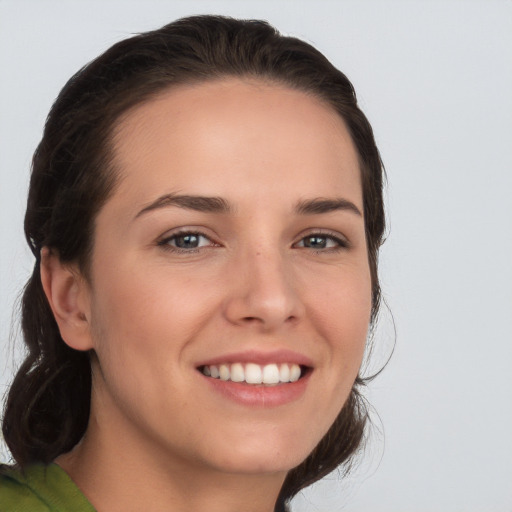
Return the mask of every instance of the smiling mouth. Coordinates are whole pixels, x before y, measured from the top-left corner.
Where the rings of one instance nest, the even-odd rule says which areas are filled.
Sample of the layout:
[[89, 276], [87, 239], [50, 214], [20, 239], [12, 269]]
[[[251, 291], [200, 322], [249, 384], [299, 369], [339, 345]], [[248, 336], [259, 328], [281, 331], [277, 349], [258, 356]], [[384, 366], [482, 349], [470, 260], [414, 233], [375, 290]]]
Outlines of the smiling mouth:
[[303, 377], [309, 371], [308, 367], [294, 363], [286, 363], [261, 365], [254, 363], [229, 363], [216, 365], [205, 365], [198, 368], [201, 373], [208, 377], [225, 381], [255, 385], [274, 386], [280, 384], [287, 384], [296, 382]]

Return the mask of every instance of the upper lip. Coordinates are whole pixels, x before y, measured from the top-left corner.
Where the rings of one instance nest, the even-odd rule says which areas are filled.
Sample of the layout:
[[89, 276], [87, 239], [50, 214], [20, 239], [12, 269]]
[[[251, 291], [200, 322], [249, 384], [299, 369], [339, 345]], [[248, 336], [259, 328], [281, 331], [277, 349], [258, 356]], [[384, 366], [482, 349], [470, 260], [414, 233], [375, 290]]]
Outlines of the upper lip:
[[214, 365], [238, 363], [253, 363], [263, 365], [275, 363], [287, 363], [296, 364], [309, 367], [313, 367], [313, 362], [309, 357], [294, 351], [287, 349], [281, 349], [272, 351], [250, 350], [229, 353], [217, 356], [200, 362], [197, 366], [200, 367], [210, 365]]

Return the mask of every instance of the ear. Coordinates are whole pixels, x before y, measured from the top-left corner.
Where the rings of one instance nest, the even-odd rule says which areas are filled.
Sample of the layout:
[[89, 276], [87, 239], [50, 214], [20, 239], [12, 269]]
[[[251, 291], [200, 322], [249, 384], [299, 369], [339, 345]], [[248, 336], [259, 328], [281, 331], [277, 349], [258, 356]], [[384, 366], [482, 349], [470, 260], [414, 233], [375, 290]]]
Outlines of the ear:
[[89, 350], [93, 348], [90, 325], [90, 295], [88, 285], [76, 266], [62, 263], [55, 252], [46, 247], [41, 250], [41, 260], [40, 269], [42, 285], [46, 296], [60, 331], [61, 336], [67, 345], [74, 349], [84, 351]]

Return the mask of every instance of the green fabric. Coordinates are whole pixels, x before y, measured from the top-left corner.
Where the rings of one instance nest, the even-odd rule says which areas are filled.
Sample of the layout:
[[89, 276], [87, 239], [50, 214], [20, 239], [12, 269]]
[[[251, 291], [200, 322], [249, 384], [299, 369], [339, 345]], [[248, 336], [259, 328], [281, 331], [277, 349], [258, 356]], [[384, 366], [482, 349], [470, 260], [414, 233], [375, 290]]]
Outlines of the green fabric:
[[4, 469], [0, 472], [0, 512], [95, 512], [95, 510], [71, 479], [57, 464], [46, 466], [38, 464], [30, 466], [24, 470]]

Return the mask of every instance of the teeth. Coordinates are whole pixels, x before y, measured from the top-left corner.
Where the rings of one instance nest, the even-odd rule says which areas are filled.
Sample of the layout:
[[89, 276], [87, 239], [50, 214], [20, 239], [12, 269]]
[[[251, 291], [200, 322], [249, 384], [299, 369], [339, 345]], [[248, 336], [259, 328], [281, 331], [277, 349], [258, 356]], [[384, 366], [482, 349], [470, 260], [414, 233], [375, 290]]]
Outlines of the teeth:
[[289, 365], [285, 364], [281, 364], [279, 368], [279, 378], [281, 382], [289, 382], [290, 378], [290, 369]]
[[243, 382], [245, 379], [245, 375], [243, 366], [239, 363], [236, 363], [231, 365], [231, 380], [234, 382]]
[[262, 371], [260, 366], [252, 363], [248, 363], [245, 368], [245, 381], [250, 384], [262, 384]]
[[300, 378], [301, 372], [300, 367], [297, 365], [292, 365], [290, 369], [290, 382], [295, 382]]
[[228, 365], [223, 364], [219, 366], [219, 373], [220, 379], [225, 381], [230, 380], [230, 369]]
[[[263, 379], [262, 379], [265, 384], [275, 384], [279, 383], [280, 379], [279, 369], [276, 364], [270, 364], [263, 367]], [[300, 368], [299, 371], [300, 373]]]
[[301, 369], [299, 365], [286, 363], [280, 364], [270, 364], [261, 366], [257, 364], [251, 363], [244, 364], [240, 363], [234, 363], [230, 365], [226, 364], [204, 366], [202, 369], [203, 374], [215, 378], [219, 378], [224, 381], [243, 382], [250, 384], [254, 384], [275, 385], [281, 383], [286, 383], [295, 382], [301, 377]]

